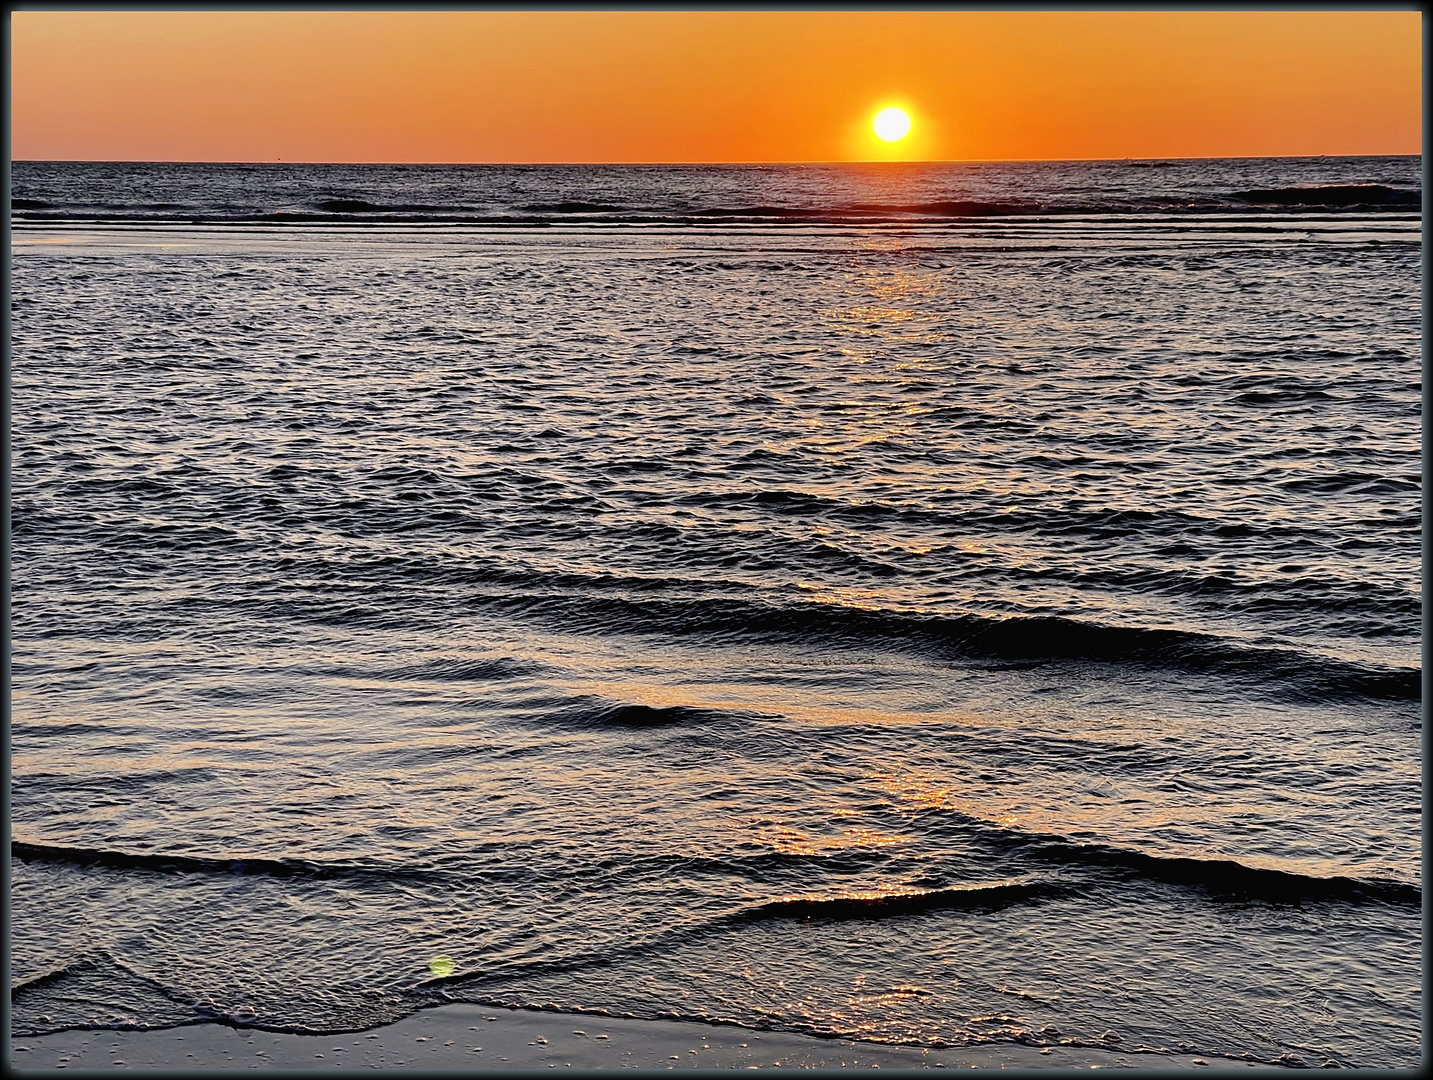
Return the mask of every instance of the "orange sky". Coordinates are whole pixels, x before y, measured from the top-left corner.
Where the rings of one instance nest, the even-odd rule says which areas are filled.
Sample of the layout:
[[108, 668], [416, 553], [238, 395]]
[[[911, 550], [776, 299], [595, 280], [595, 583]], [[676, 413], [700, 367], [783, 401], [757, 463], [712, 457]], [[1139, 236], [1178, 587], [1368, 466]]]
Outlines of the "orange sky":
[[[12, 13], [12, 159], [394, 162], [649, 162], [1035, 159], [1421, 153], [1421, 12], [1409, 10], [1330, 12], [648, 12], [18, 11]], [[870, 118], [884, 104], [904, 105], [916, 122], [910, 138], [889, 150], [869, 133]]]

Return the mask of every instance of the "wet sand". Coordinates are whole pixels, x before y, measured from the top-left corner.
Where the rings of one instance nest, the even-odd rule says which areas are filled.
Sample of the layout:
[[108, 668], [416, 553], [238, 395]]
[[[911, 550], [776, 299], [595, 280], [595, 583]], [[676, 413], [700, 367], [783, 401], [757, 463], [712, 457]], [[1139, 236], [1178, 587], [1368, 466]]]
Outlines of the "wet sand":
[[1062, 1046], [1041, 1049], [1012, 1043], [940, 1051], [675, 1021], [647, 1021], [454, 1004], [422, 1011], [389, 1026], [365, 1032], [325, 1036], [282, 1034], [210, 1023], [153, 1031], [70, 1031], [12, 1041], [11, 1067], [16, 1070], [85, 1069], [189, 1070], [223, 1068], [335, 1069], [406, 1068], [430, 1069], [793, 1068], [1186, 1068], [1243, 1066], [1243, 1062]]

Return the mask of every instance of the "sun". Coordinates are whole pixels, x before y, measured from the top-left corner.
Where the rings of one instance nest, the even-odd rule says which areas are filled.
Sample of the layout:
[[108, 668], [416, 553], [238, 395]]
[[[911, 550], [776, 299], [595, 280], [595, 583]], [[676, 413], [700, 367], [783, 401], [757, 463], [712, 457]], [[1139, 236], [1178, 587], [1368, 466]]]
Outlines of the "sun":
[[904, 110], [897, 107], [888, 107], [878, 112], [873, 121], [873, 128], [877, 137], [887, 142], [896, 142], [906, 137], [912, 126], [910, 117]]

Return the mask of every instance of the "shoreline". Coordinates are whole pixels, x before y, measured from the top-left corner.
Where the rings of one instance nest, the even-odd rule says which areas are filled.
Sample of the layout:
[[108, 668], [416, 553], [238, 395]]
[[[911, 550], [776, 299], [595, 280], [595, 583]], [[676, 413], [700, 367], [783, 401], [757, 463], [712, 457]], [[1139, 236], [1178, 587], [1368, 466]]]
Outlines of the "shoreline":
[[207, 1022], [157, 1030], [72, 1030], [11, 1040], [10, 1067], [17, 1072], [65, 1070], [258, 1068], [263, 1069], [448, 1069], [523, 1070], [527, 1069], [938, 1068], [1201, 1068], [1262, 1067], [1257, 1063], [1185, 1054], [1140, 1053], [1079, 1046], [1034, 1047], [1016, 1043], [995, 1043], [935, 1050], [686, 1021], [630, 1019], [452, 1003], [421, 1010], [390, 1025], [366, 1031], [332, 1035], [288, 1034]]

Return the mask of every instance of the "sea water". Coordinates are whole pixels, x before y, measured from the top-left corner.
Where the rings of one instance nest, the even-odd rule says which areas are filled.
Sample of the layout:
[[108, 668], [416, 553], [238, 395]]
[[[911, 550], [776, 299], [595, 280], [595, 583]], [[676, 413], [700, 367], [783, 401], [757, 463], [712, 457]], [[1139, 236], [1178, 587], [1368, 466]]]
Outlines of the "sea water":
[[1420, 1061], [1420, 158], [1319, 159], [878, 166], [500, 167], [15, 163], [12, 197], [12, 1033], [169, 1025], [211, 1018], [285, 1031], [355, 1031], [446, 1000], [700, 1020], [937, 1047], [1001, 1040], [1269, 1062], [1409, 1067]]

